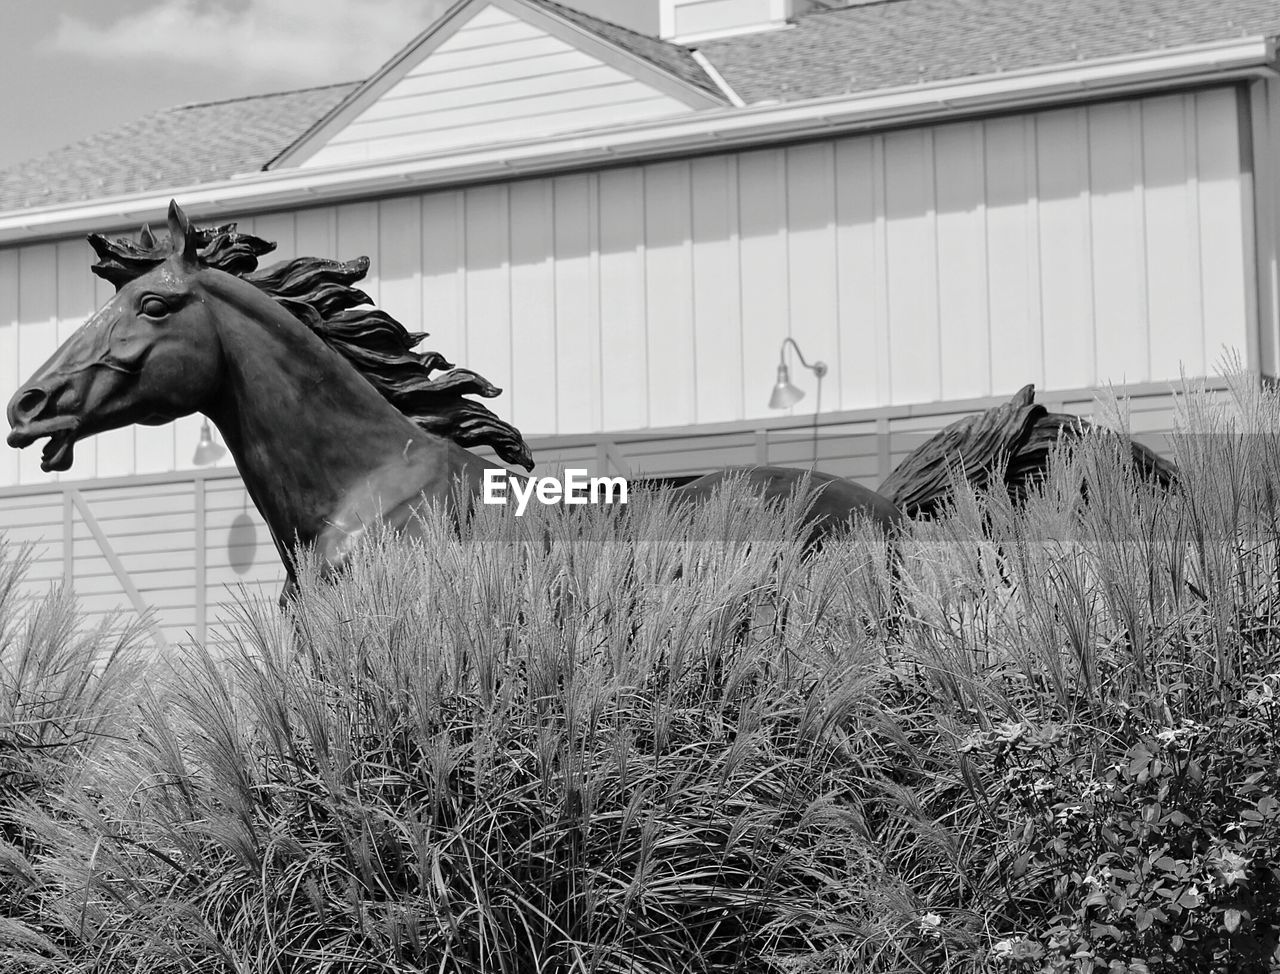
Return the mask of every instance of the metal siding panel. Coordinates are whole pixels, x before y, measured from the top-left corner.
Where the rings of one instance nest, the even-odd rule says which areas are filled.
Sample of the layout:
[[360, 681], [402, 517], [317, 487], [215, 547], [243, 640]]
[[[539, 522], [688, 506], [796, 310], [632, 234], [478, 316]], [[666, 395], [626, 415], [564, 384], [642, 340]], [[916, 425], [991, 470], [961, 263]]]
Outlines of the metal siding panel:
[[674, 6], [675, 35], [691, 35], [771, 23], [772, 17], [771, 0], [687, 0]]
[[490, 6], [480, 11], [450, 37], [438, 46], [433, 55], [454, 52], [469, 51], [474, 53], [524, 39], [546, 36], [534, 26], [495, 7]]
[[[95, 258], [92, 250], [81, 238], [57, 242], [57, 338], [59, 345], [65, 343], [94, 312], [94, 276], [89, 269]], [[98, 442], [96, 436], [76, 443], [75, 449], [73, 474], [77, 479], [97, 476]]]
[[888, 303], [892, 340], [890, 364], [893, 402], [928, 402], [937, 400], [941, 393], [937, 283], [936, 215], [934, 197], [932, 132], [916, 129], [885, 136], [885, 160], [887, 229]]
[[375, 304], [380, 304], [380, 267], [378, 217], [378, 204], [372, 201], [338, 205], [336, 212], [335, 250], [338, 260], [350, 261], [364, 255], [370, 258], [370, 269], [368, 275], [359, 285], [371, 298]]
[[459, 363], [474, 370], [502, 389], [507, 394], [492, 405], [496, 412], [505, 413], [510, 409], [510, 390], [514, 377], [512, 372], [509, 246], [509, 188], [506, 183], [467, 190], [465, 202], [466, 306], [466, 359]]
[[1094, 293], [1096, 371], [1099, 382], [1141, 382], [1149, 379], [1149, 345], [1146, 285], [1146, 242], [1142, 187], [1141, 111], [1137, 103], [1114, 103], [1089, 108], [1090, 204]]
[[[632, 77], [611, 66], [582, 55], [586, 62], [567, 67], [545, 66], [543, 71], [507, 79], [492, 76], [496, 69], [510, 70], [510, 64], [500, 63], [470, 84], [440, 83], [419, 93], [389, 92], [362, 115], [361, 133], [363, 138], [378, 138], [380, 133], [393, 133], [407, 130], [394, 127], [397, 122], [407, 122], [415, 131], [428, 131], [433, 127], [429, 121], [443, 112], [473, 110], [463, 119], [472, 118], [478, 121], [485, 118], [484, 110], [492, 109], [495, 117], [505, 118], [520, 114], [520, 105], [535, 113], [547, 96], [565, 96], [569, 91], [585, 92], [623, 84], [637, 84]], [[562, 53], [535, 60], [555, 65], [563, 64]]]
[[1273, 78], [1254, 82], [1249, 93], [1250, 141], [1252, 145], [1252, 157], [1248, 162], [1251, 171], [1249, 176], [1255, 225], [1256, 270], [1258, 313], [1258, 366], [1262, 374], [1274, 377], [1280, 374], [1280, 241], [1280, 168], [1280, 84]]
[[696, 421], [697, 379], [693, 313], [691, 179], [689, 162], [681, 161], [648, 166], [644, 171], [645, 296], [648, 374], [648, 426], [662, 426], [686, 424]]
[[[168, 472], [176, 469], [176, 442], [172, 423], [157, 427], [143, 426], [135, 426], [135, 456], [134, 473], [145, 474]], [[189, 452], [193, 454], [197, 441], [193, 438], [189, 444], [184, 444]]]
[[380, 284], [380, 307], [412, 332], [425, 331], [422, 310], [422, 229], [420, 196], [383, 200], [378, 205], [378, 269]]
[[[839, 402], [839, 377], [833, 374], [841, 362], [841, 337], [838, 326], [836, 245], [836, 200], [834, 148], [831, 142], [787, 149], [786, 164], [787, 258], [790, 335], [800, 345], [809, 361], [822, 360], [832, 369], [822, 383], [822, 402], [818, 403], [818, 379], [805, 369], [793, 377], [808, 395], [798, 410], [803, 413], [836, 408]], [[772, 378], [767, 372], [754, 381], [753, 388], [769, 389]]]
[[781, 149], [743, 153], [739, 157], [739, 209], [744, 409], [747, 418], [775, 415], [767, 406], [769, 390], [777, 367], [780, 343], [790, 332], [786, 234], [785, 159]]
[[1039, 114], [1036, 120], [1041, 296], [1041, 320], [1044, 338], [1045, 387], [1066, 388], [1090, 386], [1096, 382], [1092, 271], [1088, 193], [1089, 175], [1089, 147], [1086, 109], [1076, 108]]
[[887, 399], [887, 389], [881, 386], [881, 363], [888, 360], [888, 327], [882, 275], [876, 271], [883, 266], [883, 230], [882, 185], [877, 179], [876, 155], [880, 141], [872, 136], [840, 140], [836, 147], [836, 202], [840, 355], [835, 377], [841, 409], [872, 407]]
[[[335, 239], [336, 235], [336, 211], [333, 206], [299, 211], [295, 217], [295, 244], [299, 255], [336, 259]], [[268, 255], [263, 262], [268, 265], [277, 259], [273, 255]]]
[[557, 372], [555, 251], [554, 230], [554, 190], [551, 180], [543, 179], [513, 184], [511, 192], [511, 339], [513, 368], [516, 373], [508, 402], [509, 416], [526, 436], [548, 434], [557, 431], [557, 400], [559, 381]]
[[991, 354], [987, 291], [984, 141], [981, 121], [941, 127], [935, 132], [935, 173], [937, 220], [938, 292], [942, 394], [943, 399], [991, 395]]
[[1191, 197], [1194, 193], [1193, 171], [1188, 168], [1185, 95], [1171, 95], [1142, 102], [1144, 150], [1144, 193], [1148, 265], [1148, 290], [1151, 330], [1151, 379], [1177, 379], [1183, 369], [1193, 376], [1204, 370], [1197, 228]]
[[[25, 376], [20, 373], [19, 340], [20, 321], [19, 312], [19, 258], [17, 249], [0, 249], [0, 405], [6, 405], [16, 392]], [[0, 488], [19, 484], [19, 455], [17, 451], [6, 449], [0, 452]]]
[[505, 61], [498, 63], [455, 68], [442, 74], [410, 74], [367, 110], [368, 117], [375, 118], [398, 113], [400, 105], [424, 96], [435, 96], [449, 91], [473, 89], [485, 83], [498, 84], [514, 81], [530, 80], [546, 75], [556, 75], [593, 69], [600, 65], [600, 61], [577, 49], [568, 48], [537, 56]]
[[694, 348], [695, 373], [697, 377], [695, 411], [699, 423], [740, 419], [743, 415], [743, 371], [737, 213], [737, 165], [733, 155], [697, 159], [691, 163], [693, 296]]
[[299, 252], [297, 245], [297, 230], [296, 215], [292, 212], [259, 215], [254, 218], [254, 235], [276, 244], [276, 249], [264, 258], [264, 262], [271, 262], [290, 260], [302, 256], [313, 256], [312, 254]]
[[1043, 387], [1042, 335], [1039, 310], [1038, 259], [1035, 249], [1028, 245], [1035, 237], [1034, 201], [1036, 197], [1034, 159], [1029, 157], [1026, 134], [1027, 118], [1015, 117], [986, 122], [987, 257], [992, 359], [992, 390], [998, 394], [1010, 393], [1029, 381]]
[[[18, 315], [19, 322], [18, 355], [20, 381], [26, 381], [53, 354], [58, 345], [57, 337], [56, 248], [53, 244], [26, 246], [19, 250]], [[52, 483], [60, 479], [58, 474], [47, 474], [40, 470], [41, 444], [19, 453], [19, 482], [26, 484]]]
[[[362, 137], [358, 143], [335, 143], [316, 154], [306, 165], [335, 165], [344, 162], [398, 157], [469, 145], [494, 144], [537, 138], [556, 132], [591, 128], [601, 125], [613, 125], [670, 115], [678, 111], [690, 111], [681, 103], [638, 84], [617, 87], [608, 98], [585, 95], [574, 103], [553, 105], [524, 106], [488, 120], [480, 120], [472, 110], [459, 110], [455, 119], [432, 118], [424, 120], [420, 126], [406, 126], [404, 131], [382, 134], [375, 138]], [[456, 125], [447, 124], [451, 119], [465, 123]]]
[[[447, 107], [435, 98], [428, 99], [429, 110], [354, 124], [333, 139], [332, 146], [366, 141], [371, 151], [381, 156], [380, 143], [411, 135], [420, 140], [424, 148], [447, 142], [471, 141], [466, 132], [489, 132], [497, 125], [506, 126], [505, 131], [527, 131], [531, 125], [544, 133], [562, 129], [561, 118], [567, 118], [574, 127], [585, 127], [584, 115], [597, 112], [602, 120], [612, 121], [611, 110], [618, 105], [664, 98], [652, 89], [619, 72], [614, 74], [590, 86], [579, 86], [577, 78], [571, 75], [556, 89], [540, 95], [523, 94], [499, 100], [488, 90], [477, 94], [473, 104]], [[680, 103], [668, 98], [675, 110]], [[460, 101], [454, 96], [445, 102]], [[520, 82], [521, 87], [527, 88], [527, 82]]]
[[569, 46], [551, 35], [540, 35], [479, 48], [449, 50], [441, 46], [405, 77], [425, 77], [435, 75], [446, 75], [463, 68], [524, 60], [561, 52]]
[[646, 329], [644, 243], [644, 187], [641, 169], [627, 168], [599, 174], [600, 293], [600, 335], [603, 426], [607, 429], [635, 429], [648, 425], [648, 370]]
[[426, 194], [421, 202], [422, 241], [421, 245], [423, 329], [430, 333], [424, 347], [441, 352], [450, 362], [457, 362], [465, 352], [465, 228], [463, 222], [463, 196], [461, 190]]
[[1236, 349], [1244, 362], [1248, 351], [1248, 316], [1244, 208], [1248, 201], [1242, 183], [1236, 92], [1228, 89], [1200, 93], [1194, 96], [1197, 122], [1196, 135], [1198, 200], [1205, 362], [1207, 368], [1217, 365], [1225, 349]]
[[574, 175], [554, 178], [555, 315], [558, 388], [556, 392], [557, 430], [562, 433], [573, 433], [599, 429], [602, 415], [600, 358], [601, 352], [599, 279], [598, 274], [598, 176]]

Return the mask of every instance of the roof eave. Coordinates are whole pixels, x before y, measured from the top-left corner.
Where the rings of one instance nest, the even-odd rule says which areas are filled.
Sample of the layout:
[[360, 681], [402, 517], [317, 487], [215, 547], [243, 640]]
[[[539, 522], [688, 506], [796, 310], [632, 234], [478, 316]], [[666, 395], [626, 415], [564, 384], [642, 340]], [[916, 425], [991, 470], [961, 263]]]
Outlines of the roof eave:
[[1186, 84], [1222, 82], [1260, 76], [1275, 77], [1276, 39], [1258, 36], [1113, 58], [797, 102], [720, 109], [522, 142], [466, 148], [425, 156], [333, 167], [256, 172], [222, 181], [74, 204], [0, 213], [0, 243], [13, 243], [133, 225], [158, 218], [171, 198], [180, 198], [190, 216], [205, 219], [531, 175], [673, 155], [727, 150], [770, 142], [845, 134], [1079, 100], [1148, 92]]

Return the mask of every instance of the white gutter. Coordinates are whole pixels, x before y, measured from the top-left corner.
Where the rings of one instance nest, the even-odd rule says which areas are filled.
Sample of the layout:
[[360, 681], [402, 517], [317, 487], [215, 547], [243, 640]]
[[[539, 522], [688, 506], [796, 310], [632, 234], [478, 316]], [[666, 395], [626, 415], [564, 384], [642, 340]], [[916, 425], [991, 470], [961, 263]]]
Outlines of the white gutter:
[[673, 154], [728, 150], [772, 141], [836, 135], [1096, 97], [1143, 92], [1198, 82], [1218, 82], [1274, 75], [1275, 39], [1254, 37], [1126, 56], [788, 103], [708, 110], [605, 129], [494, 146], [472, 147], [424, 156], [338, 166], [254, 172], [224, 181], [83, 202], [0, 213], [0, 244], [136, 225], [162, 216], [171, 197], [178, 199], [190, 216], [203, 219], [473, 182], [497, 180]]

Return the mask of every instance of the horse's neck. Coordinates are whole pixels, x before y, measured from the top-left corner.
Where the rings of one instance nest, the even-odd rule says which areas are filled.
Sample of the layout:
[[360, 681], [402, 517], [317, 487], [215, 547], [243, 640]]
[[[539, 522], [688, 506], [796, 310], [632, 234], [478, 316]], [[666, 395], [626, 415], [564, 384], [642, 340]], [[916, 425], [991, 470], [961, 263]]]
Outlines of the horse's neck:
[[220, 324], [227, 376], [224, 392], [208, 412], [225, 439], [248, 490], [281, 547], [300, 543], [345, 547], [345, 539], [388, 515], [394, 518], [421, 495], [445, 496], [459, 473], [473, 474], [468, 459], [476, 459], [454, 444], [419, 428], [391, 405], [351, 365], [298, 322], [276, 319], [264, 324], [231, 315]]

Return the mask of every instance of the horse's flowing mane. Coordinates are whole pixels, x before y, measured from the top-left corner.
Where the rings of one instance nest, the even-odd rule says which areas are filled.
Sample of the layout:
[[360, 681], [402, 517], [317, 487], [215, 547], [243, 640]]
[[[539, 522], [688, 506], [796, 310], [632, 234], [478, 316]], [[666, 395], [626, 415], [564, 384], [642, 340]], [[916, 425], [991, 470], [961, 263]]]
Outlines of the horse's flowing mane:
[[[492, 398], [501, 391], [476, 372], [452, 366], [439, 352], [416, 353], [412, 350], [428, 335], [410, 332], [400, 322], [375, 307], [367, 294], [352, 285], [366, 276], [370, 264], [367, 256], [344, 262], [309, 256], [281, 262], [259, 271], [257, 258], [275, 249], [275, 243], [238, 231], [234, 223], [220, 226], [188, 229], [200, 265], [238, 276], [273, 298], [355, 367], [391, 404], [424, 429], [465, 446], [489, 446], [502, 460], [533, 470], [531, 451], [518, 430], [468, 395]], [[91, 270], [119, 289], [183, 250], [183, 241], [156, 236], [144, 225], [138, 241], [92, 234], [87, 238], [99, 258]]]

